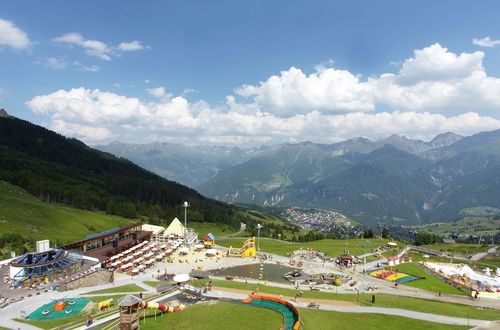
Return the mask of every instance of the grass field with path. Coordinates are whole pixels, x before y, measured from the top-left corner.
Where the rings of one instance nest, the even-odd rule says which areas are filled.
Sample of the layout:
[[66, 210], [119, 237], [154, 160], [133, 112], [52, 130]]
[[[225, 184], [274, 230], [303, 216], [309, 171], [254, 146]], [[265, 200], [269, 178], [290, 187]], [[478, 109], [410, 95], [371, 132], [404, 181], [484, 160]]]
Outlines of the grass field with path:
[[[398, 308], [421, 312], [458, 317], [466, 317], [468, 314], [470, 318], [489, 320], [500, 320], [500, 311], [480, 308], [472, 306], [411, 297], [393, 295], [380, 293], [376, 293], [376, 302], [373, 306], [371, 302], [371, 294], [360, 293], [358, 297], [357, 294], [339, 294], [326, 292], [312, 291], [303, 291], [302, 298], [323, 299], [327, 299], [339, 301], [344, 301], [357, 302], [358, 299], [361, 306], [370, 306], [390, 308]], [[299, 294], [301, 290], [287, 289], [277, 287], [267, 286], [230, 281], [214, 280], [212, 285], [217, 286], [250, 291], [293, 297], [295, 294]], [[206, 280], [200, 280], [189, 283], [196, 286], [202, 287]]]
[[154, 330], [173, 329], [208, 330], [212, 329], [216, 330], [225, 329], [279, 329], [283, 322], [280, 314], [274, 311], [266, 309], [228, 303], [226, 302], [209, 302], [190, 306], [183, 311], [172, 313], [166, 313], [154, 319], [154, 313], [150, 312], [145, 322], [141, 317], [140, 330]]
[[421, 246], [430, 249], [437, 251], [446, 251], [455, 255], [465, 256], [466, 258], [470, 254], [474, 254], [486, 251], [494, 245], [489, 245], [467, 244], [459, 243], [451, 244], [439, 243], [435, 244]]
[[453, 329], [467, 329], [467, 327], [449, 325], [426, 321], [407, 318], [399, 316], [365, 313], [361, 314], [355, 313], [347, 313], [299, 308], [299, 312], [303, 323], [303, 329], [343, 329], [384, 330], [394, 329], [417, 330], [424, 329], [429, 330], [434, 329], [438, 330]]
[[197, 222], [190, 222], [188, 225], [189, 228], [191, 228], [198, 233], [200, 240], [209, 233], [215, 234], [216, 239], [220, 237], [226, 236], [234, 233], [240, 230], [239, 229], [235, 229], [223, 224], [205, 223]]
[[[350, 254], [359, 255], [370, 252], [374, 247], [386, 245], [391, 240], [375, 238], [376, 239], [370, 239], [370, 247], [362, 248], [366, 240], [364, 239], [358, 239], [338, 240], [328, 239], [309, 242], [302, 242], [294, 243], [271, 239], [261, 239], [259, 244], [261, 251], [284, 256], [293, 251], [300, 248], [311, 248], [315, 250], [319, 250], [333, 257], [343, 254], [345, 249], [349, 250]], [[217, 244], [228, 247], [240, 247], [246, 239], [235, 238], [216, 241]]]
[[[234, 304], [223, 302], [213, 302], [193, 305], [180, 312], [174, 313], [158, 314], [155, 321], [154, 312], [148, 311], [145, 322], [141, 317], [140, 328], [146, 330], [175, 329], [211, 330], [228, 329], [278, 329], [283, 321], [279, 313], [266, 309]], [[466, 329], [466, 327], [454, 326], [390, 315], [346, 313], [298, 308], [303, 324], [302, 329], [308, 330], [335, 329], [425, 329]]]

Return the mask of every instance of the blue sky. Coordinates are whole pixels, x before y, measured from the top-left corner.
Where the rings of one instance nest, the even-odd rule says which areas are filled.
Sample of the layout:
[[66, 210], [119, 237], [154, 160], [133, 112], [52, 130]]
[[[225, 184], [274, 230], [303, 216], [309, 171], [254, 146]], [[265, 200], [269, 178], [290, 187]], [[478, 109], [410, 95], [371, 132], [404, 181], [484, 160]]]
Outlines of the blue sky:
[[223, 144], [256, 145], [308, 140], [328, 143], [359, 136], [375, 139], [395, 133], [425, 139], [446, 131], [468, 134], [500, 128], [500, 26], [498, 18], [500, 4], [495, 1], [247, 1], [61, 1], [0, 1], [0, 105], [13, 115], [94, 144], [118, 140], [137, 143], [159, 141], [201, 144]]

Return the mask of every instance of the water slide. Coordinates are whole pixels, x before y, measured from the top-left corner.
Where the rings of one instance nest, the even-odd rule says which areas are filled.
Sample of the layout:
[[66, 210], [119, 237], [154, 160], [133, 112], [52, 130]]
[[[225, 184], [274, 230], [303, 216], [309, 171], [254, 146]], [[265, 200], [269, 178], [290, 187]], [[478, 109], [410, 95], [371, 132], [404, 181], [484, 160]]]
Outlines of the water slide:
[[295, 330], [299, 329], [300, 325], [300, 316], [298, 310], [290, 303], [284, 300], [272, 297], [258, 295], [254, 295], [242, 300], [228, 299], [228, 301], [252, 306], [257, 307], [270, 309], [279, 312], [283, 317], [284, 322], [281, 328], [283, 330]]
[[142, 301], [139, 303], [139, 307], [151, 309], [156, 309], [160, 310], [164, 312], [177, 312], [183, 310], [183, 306], [173, 307], [162, 304], [151, 302]]
[[234, 248], [230, 247], [228, 251], [228, 256], [241, 257], [254, 257], [256, 256], [255, 237], [253, 237], [246, 240], [241, 248]]

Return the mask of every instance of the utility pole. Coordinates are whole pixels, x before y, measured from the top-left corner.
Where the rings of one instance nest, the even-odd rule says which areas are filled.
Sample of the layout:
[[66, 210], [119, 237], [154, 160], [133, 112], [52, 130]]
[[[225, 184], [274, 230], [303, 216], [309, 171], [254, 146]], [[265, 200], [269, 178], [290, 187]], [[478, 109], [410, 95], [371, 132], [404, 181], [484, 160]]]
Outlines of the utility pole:
[[260, 231], [263, 226], [259, 223], [260, 224], [257, 224], [258, 235], [257, 244], [257, 250], [260, 251]]
[[184, 227], [185, 236], [184, 238], [185, 240], [185, 244], [186, 248], [188, 246], [187, 237], [187, 208], [190, 206], [188, 202], [186, 200], [182, 205], [184, 208], [185, 209], [184, 225], [185, 229]]

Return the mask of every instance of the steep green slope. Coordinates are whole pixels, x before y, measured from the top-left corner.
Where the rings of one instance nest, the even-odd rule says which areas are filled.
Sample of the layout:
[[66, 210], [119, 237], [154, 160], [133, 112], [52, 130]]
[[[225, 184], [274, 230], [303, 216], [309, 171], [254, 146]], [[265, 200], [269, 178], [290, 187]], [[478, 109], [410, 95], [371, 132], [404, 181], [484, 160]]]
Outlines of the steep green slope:
[[24, 188], [44, 201], [67, 204], [82, 209], [106, 211], [108, 213], [132, 218], [142, 215], [156, 219], [170, 219], [182, 212], [181, 202], [188, 200], [191, 205], [190, 210], [191, 219], [196, 221], [219, 222], [238, 228], [239, 224], [232, 207], [206, 198], [189, 188], [162, 178], [126, 160], [92, 149], [75, 139], [69, 139], [44, 128], [16, 118], [0, 118], [0, 179], [4, 180]]
[[[0, 237], [6, 234], [10, 235], [18, 233], [27, 241], [47, 239], [51, 240], [51, 244], [57, 243], [60, 245], [81, 239], [86, 235], [129, 224], [134, 220], [108, 215], [102, 212], [94, 212], [76, 209], [62, 204], [45, 203], [30, 194], [26, 190], [0, 180]], [[12, 246], [0, 247], [5, 255]], [[16, 253], [23, 253], [22, 246], [17, 246]], [[35, 248], [30, 243], [27, 247]]]

